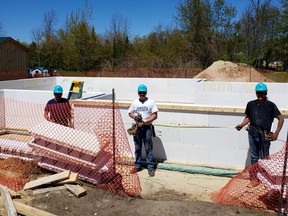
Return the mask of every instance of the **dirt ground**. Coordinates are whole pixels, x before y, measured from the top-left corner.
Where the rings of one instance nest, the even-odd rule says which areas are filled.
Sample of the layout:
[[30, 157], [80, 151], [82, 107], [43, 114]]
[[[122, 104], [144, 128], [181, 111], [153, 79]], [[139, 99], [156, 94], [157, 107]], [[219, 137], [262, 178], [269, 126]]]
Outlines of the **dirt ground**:
[[213, 64], [203, 71], [197, 74], [194, 78], [202, 78], [207, 80], [208, 81], [213, 81], [234, 82], [271, 82], [271, 80], [270, 80], [264, 76], [259, 72], [253, 68], [245, 64], [239, 63], [234, 63], [227, 61], [221, 61], [221, 60], [213, 63]]
[[[33, 190], [19, 191], [21, 198], [16, 200], [18, 201], [56, 215], [67, 216], [76, 216], [80, 215], [85, 216], [99, 215], [120, 216], [133, 215], [146, 216], [167, 215], [172, 216], [185, 215], [226, 216], [234, 215], [257, 216], [271, 216], [276, 214], [274, 213], [256, 211], [244, 208], [226, 206], [213, 203], [210, 198], [211, 193], [218, 190], [226, 184], [231, 179], [227, 177], [219, 177], [171, 171], [167, 170], [157, 169], [155, 177], [149, 177], [146, 168], [139, 173], [142, 190], [141, 196], [136, 198], [134, 197], [126, 197], [114, 195], [109, 192], [96, 188], [95, 186], [84, 182], [79, 183], [87, 190], [87, 194], [78, 198], [65, 189], [60, 189], [55, 191], [39, 194], [33, 194]], [[0, 215], [6, 215], [3, 205], [0, 209]]]

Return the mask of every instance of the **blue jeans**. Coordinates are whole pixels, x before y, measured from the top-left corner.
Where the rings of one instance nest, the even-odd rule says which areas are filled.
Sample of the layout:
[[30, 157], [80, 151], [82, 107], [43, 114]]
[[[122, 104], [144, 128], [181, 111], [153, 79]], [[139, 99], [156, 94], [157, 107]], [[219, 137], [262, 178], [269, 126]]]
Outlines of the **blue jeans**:
[[263, 135], [262, 137], [260, 133], [258, 136], [253, 136], [249, 134], [248, 135], [250, 149], [251, 159], [251, 165], [255, 164], [259, 159], [262, 159], [268, 156], [269, 156], [270, 143], [269, 141], [265, 141]]
[[144, 143], [146, 154], [147, 169], [154, 169], [153, 156], [153, 151], [152, 132], [152, 126], [150, 125], [146, 125], [139, 129], [139, 133], [135, 136], [134, 135], [135, 153], [135, 164], [136, 168], [141, 168], [142, 154], [142, 143]]

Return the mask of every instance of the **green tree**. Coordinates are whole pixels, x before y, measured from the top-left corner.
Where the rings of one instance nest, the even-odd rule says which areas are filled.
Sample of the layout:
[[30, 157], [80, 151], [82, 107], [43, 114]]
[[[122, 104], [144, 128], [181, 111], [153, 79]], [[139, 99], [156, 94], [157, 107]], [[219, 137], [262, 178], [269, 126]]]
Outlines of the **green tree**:
[[281, 8], [280, 12], [281, 14], [281, 21], [279, 26], [281, 37], [279, 43], [281, 48], [281, 52], [278, 54], [280, 55], [279, 59], [281, 59], [284, 63], [284, 69], [287, 70], [288, 70], [288, 1], [286, 0], [280, 0], [281, 5], [280, 9]]
[[94, 29], [89, 23], [92, 13], [92, 7], [87, 4], [85, 9], [74, 12], [71, 13], [69, 17], [66, 18], [66, 24], [65, 29], [62, 29], [58, 32], [62, 42], [62, 50], [61, 50], [63, 61], [64, 67], [68, 70], [74, 70], [83, 72], [93, 68], [95, 60], [94, 61], [97, 41], [97, 37], [95, 37], [96, 34]]
[[134, 53], [138, 60], [138, 65], [140, 63], [141, 67], [158, 68], [171, 68], [184, 67], [184, 62], [183, 49], [185, 49], [187, 42], [185, 38], [182, 33], [178, 30], [167, 27], [161, 26], [163, 25], [159, 25], [155, 28], [154, 32], [150, 33], [147, 37], [140, 39], [134, 41], [133, 45], [136, 51]]
[[32, 42], [28, 47], [28, 54], [29, 58], [28, 67], [30, 68], [34, 68], [39, 65], [38, 62], [37, 44], [34, 42]]
[[183, 32], [186, 36], [189, 42], [189, 49], [186, 50], [187, 54], [191, 59], [205, 67], [209, 65], [211, 60], [209, 60], [210, 54], [204, 50], [206, 49], [209, 50], [211, 32], [209, 28], [210, 26], [210, 19], [211, 15], [210, 2], [209, 0], [184, 0], [184, 2], [179, 4], [178, 9], [177, 7], [178, 16], [176, 17], [176, 21], [179, 27]]
[[280, 35], [277, 27], [280, 21], [279, 16], [280, 14], [279, 9], [272, 5], [271, 0], [251, 0], [250, 6], [244, 12], [240, 21], [240, 34], [244, 44], [245, 56], [248, 62], [248, 63], [252, 64], [257, 67], [261, 67], [265, 63], [267, 68], [269, 63], [274, 59], [276, 45], [278, 39]]
[[[35, 52], [32, 53], [35, 54], [36, 54], [37, 62], [37, 66], [41, 66], [42, 64], [42, 51], [41, 46], [43, 38], [43, 33], [40, 28], [34, 28], [32, 31], [32, 43], [30, 48], [35, 48]], [[35, 63], [31, 63], [32, 66]], [[31, 57], [34, 58], [35, 58], [35, 56]]]
[[40, 47], [42, 56], [42, 64], [44, 67], [53, 68], [59, 68], [61, 64], [62, 66], [61, 47], [61, 43], [58, 38], [56, 34], [56, 30], [57, 18], [56, 12], [52, 10], [44, 14], [42, 27], [43, 31], [42, 33], [43, 37]]
[[127, 64], [129, 56], [130, 56], [131, 48], [129, 37], [130, 26], [126, 17], [123, 17], [117, 14], [113, 16], [110, 25], [109, 29], [106, 31], [105, 36], [105, 42], [104, 47], [105, 45], [106, 54], [110, 53], [112, 55], [108, 56], [107, 56], [106, 60], [107, 66], [114, 67], [112, 68], [119, 67], [126, 67], [130, 65], [128, 64]]
[[215, 0], [212, 7], [212, 26], [211, 24], [213, 34], [212, 37], [215, 42], [213, 48], [215, 49], [214, 56], [213, 60], [220, 59], [232, 61], [235, 60], [235, 56], [237, 51], [236, 47], [239, 46], [237, 37], [236, 18], [236, 10], [234, 7], [230, 6], [223, 0]]
[[236, 12], [235, 8], [228, 6], [225, 0], [217, 0], [213, 1], [207, 0], [184, 0], [184, 2], [179, 4], [177, 10], [178, 14], [176, 20], [180, 30], [185, 34], [189, 43], [189, 49], [186, 49], [187, 54], [194, 62], [198, 62], [199, 66], [206, 67], [208, 66], [215, 60], [220, 58], [218, 57], [227, 55], [228, 45], [225, 41], [229, 41], [234, 34], [233, 30], [234, 26], [233, 20], [236, 16]]

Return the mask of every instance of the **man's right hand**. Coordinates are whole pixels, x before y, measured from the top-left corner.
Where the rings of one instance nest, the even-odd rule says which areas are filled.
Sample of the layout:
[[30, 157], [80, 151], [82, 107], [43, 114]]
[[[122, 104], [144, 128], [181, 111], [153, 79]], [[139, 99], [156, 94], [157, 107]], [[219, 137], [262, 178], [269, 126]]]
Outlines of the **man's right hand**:
[[240, 125], [239, 126], [238, 124], [235, 128], [239, 131], [244, 127]]
[[134, 120], [137, 121], [135, 122], [142, 121], [142, 117], [141, 114], [137, 114], [139, 115], [135, 115]]

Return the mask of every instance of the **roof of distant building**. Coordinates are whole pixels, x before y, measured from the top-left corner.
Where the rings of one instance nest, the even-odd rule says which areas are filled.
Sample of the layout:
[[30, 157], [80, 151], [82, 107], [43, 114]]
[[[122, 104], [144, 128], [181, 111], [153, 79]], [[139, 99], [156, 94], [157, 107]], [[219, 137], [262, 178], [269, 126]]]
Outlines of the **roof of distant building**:
[[11, 37], [0, 37], [0, 43], [1, 43], [9, 39]]
[[0, 37], [0, 45], [9, 41], [10, 41], [15, 44], [22, 47], [23, 48], [27, 50], [29, 49], [26, 47], [26, 46], [10, 37]]

